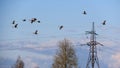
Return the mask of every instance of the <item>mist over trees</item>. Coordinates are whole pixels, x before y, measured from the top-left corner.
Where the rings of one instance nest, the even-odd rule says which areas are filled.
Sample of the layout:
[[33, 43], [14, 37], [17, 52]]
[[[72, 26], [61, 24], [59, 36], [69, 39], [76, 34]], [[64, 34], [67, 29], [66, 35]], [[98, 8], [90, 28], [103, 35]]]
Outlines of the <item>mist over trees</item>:
[[53, 65], [52, 63], [52, 68], [78, 68], [77, 58], [74, 48], [73, 49], [72, 44], [69, 40], [65, 39], [61, 41], [60, 41], [58, 45], [59, 47], [59, 48], [55, 56], [54, 55]]

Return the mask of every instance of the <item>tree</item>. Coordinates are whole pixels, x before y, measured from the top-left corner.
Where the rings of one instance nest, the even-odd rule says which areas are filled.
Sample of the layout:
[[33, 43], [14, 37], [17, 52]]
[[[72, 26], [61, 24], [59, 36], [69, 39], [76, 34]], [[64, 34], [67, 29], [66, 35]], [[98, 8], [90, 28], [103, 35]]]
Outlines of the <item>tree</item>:
[[73, 47], [72, 48], [72, 44], [69, 40], [65, 39], [64, 40], [59, 42], [59, 48], [54, 58], [54, 61], [52, 65], [52, 68], [78, 68], [77, 57], [75, 53], [75, 51]]
[[24, 68], [24, 62], [22, 61], [20, 56], [19, 56], [16, 62], [12, 68]]

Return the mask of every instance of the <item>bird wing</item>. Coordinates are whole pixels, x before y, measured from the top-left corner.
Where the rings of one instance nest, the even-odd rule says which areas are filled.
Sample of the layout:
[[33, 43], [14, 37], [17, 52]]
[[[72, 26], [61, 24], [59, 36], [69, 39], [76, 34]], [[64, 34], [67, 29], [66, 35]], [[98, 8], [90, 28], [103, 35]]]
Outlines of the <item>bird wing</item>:
[[59, 30], [60, 28], [60, 31], [63, 27], [64, 26], [60, 26]]
[[15, 24], [15, 20], [11, 23], [14, 24]]

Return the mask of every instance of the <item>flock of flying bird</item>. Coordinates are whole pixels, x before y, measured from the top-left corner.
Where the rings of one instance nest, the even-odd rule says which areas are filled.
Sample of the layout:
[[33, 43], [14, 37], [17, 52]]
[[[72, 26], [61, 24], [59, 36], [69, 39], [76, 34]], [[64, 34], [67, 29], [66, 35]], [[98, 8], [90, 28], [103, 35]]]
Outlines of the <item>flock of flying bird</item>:
[[[41, 21], [36, 18], [32, 18], [30, 21], [31, 24], [36, 22], [39, 23], [41, 23], [39, 22]], [[14, 28], [18, 28], [18, 22], [17, 24], [15, 20], [14, 19], [12, 23], [14, 26]], [[35, 30], [33, 34], [37, 35], [38, 34], [38, 30]], [[102, 25], [106, 25], [106, 21], [105, 19], [102, 23]], [[59, 25], [59, 30], [61, 30], [64, 26], [62, 24], [60, 27]], [[81, 14], [87, 15], [86, 11], [82, 11], [84, 12]], [[27, 20], [25, 19], [21, 20], [24, 22]]]
[[[39, 23], [40, 23], [40, 20], [37, 20], [37, 18], [32, 18], [30, 21], [31, 24], [36, 22]], [[13, 23], [14, 28], [18, 28], [18, 22], [17, 24], [15, 20], [13, 20], [12, 25]], [[32, 34], [36, 34], [37, 35], [38, 34], [38, 30], [37, 30]], [[25, 19], [21, 20], [24, 22], [27, 20]]]
[[[40, 23], [40, 20], [37, 20], [37, 18], [32, 18], [30, 21], [31, 24], [36, 22], [39, 23]], [[15, 20], [14, 19], [12, 23], [14, 27], [14, 28], [18, 28], [18, 22], [17, 24]], [[35, 30], [33, 34], [37, 35], [38, 34], [38, 30]], [[62, 24], [59, 28], [60, 31], [63, 27], [63, 26]], [[21, 20], [24, 22], [27, 20], [25, 19]]]

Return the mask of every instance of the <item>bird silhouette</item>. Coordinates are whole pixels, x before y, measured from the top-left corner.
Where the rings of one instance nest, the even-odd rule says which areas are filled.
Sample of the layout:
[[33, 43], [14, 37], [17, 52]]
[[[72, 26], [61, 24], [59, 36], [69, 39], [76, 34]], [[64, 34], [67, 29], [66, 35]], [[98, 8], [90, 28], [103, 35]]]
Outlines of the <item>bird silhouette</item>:
[[60, 31], [63, 27], [63, 26], [62, 24], [59, 28]]
[[31, 23], [35, 22], [37, 19], [36, 18], [32, 18], [31, 21]]
[[18, 24], [15, 24], [14, 28], [17, 28]]
[[104, 20], [102, 24], [105, 25], [106, 25], [106, 20]]
[[35, 21], [31, 20], [31, 24], [32, 23]]
[[83, 13], [85, 16], [87, 14], [85, 10]]
[[25, 20], [27, 19], [23, 19], [23, 22], [27, 21]]
[[36, 21], [39, 23], [40, 23], [40, 21]]
[[15, 20], [13, 20], [12, 24], [15, 24]]
[[38, 34], [38, 30], [37, 29], [34, 33], [36, 36]]

